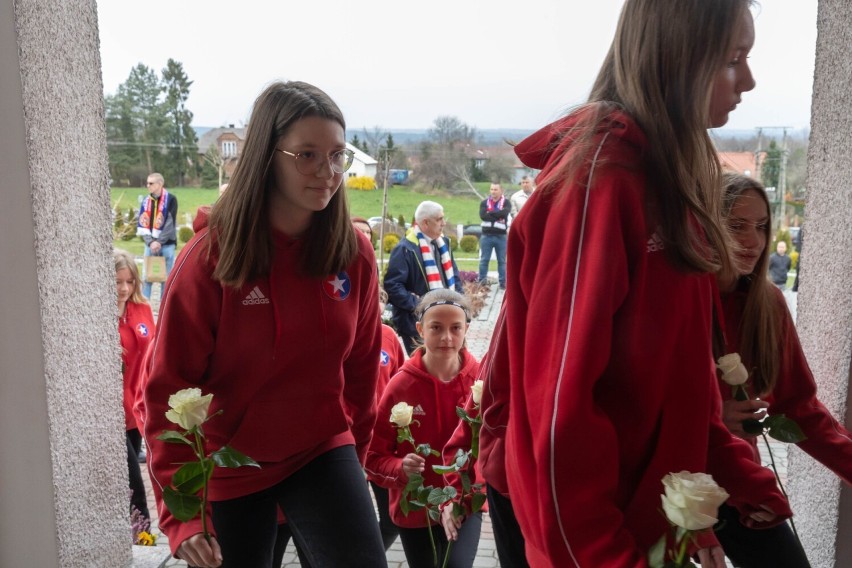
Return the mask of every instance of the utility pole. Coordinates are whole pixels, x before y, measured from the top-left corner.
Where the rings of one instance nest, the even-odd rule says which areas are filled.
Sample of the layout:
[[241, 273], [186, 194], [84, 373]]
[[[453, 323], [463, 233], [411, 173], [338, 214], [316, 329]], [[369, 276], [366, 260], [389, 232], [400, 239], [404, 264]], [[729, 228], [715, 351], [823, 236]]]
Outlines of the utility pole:
[[380, 259], [380, 274], [384, 275], [385, 270], [384, 259], [384, 238], [387, 215], [388, 197], [388, 185], [389, 163], [389, 151], [386, 146], [384, 149], [384, 164], [383, 187], [383, 196], [382, 219], [379, 235]]

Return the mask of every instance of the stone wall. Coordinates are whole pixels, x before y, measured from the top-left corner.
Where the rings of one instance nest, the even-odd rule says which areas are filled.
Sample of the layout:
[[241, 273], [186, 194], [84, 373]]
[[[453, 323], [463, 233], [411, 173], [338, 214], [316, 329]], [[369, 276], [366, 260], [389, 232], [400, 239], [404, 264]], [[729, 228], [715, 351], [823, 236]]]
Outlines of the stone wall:
[[[798, 304], [798, 326], [803, 346], [818, 384], [820, 399], [839, 420], [850, 428], [850, 362], [852, 358], [852, 4], [847, 0], [820, 0], [818, 11], [818, 34], [812, 112], [812, 129], [809, 148], [807, 194], [805, 212], [803, 249]], [[796, 448], [792, 448], [790, 459], [790, 491], [798, 528], [813, 568], [852, 567], [852, 492], [820, 464]]]
[[130, 532], [127, 517], [127, 471], [113, 269], [111, 257], [111, 218], [96, 6], [94, 0], [48, 2], [41, 0], [2, 0], [0, 67], [2, 78], [2, 186], [4, 218], [0, 249], [4, 280], [0, 295], [2, 348], [0, 406], [0, 477], [3, 487], [0, 502], [0, 565], [51, 567], [125, 566], [130, 560]]

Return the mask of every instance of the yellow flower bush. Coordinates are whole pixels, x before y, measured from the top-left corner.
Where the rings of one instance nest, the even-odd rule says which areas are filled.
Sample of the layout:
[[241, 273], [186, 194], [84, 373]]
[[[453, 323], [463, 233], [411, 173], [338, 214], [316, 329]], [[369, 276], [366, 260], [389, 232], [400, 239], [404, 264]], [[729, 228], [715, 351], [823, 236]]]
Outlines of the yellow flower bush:
[[374, 178], [367, 176], [354, 176], [346, 179], [346, 187], [349, 189], [361, 191], [371, 191], [376, 189], [376, 183]]

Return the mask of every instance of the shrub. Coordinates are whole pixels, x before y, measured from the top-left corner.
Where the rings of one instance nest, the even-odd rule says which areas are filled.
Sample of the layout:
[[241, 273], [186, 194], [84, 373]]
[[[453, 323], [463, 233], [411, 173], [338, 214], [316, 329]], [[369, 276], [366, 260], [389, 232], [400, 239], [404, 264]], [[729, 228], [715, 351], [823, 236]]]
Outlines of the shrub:
[[469, 253], [472, 253], [477, 251], [479, 247], [479, 242], [478, 238], [474, 235], [464, 235], [459, 244], [462, 251]]
[[178, 238], [181, 243], [187, 243], [193, 236], [195, 234], [192, 228], [188, 226], [181, 226], [178, 230]]
[[346, 188], [360, 191], [371, 191], [376, 189], [375, 179], [367, 176], [355, 176], [347, 178], [346, 183]]
[[796, 271], [798, 263], [800, 255], [799, 251], [793, 250], [789, 254], [789, 255], [791, 259], [791, 269]]
[[398, 223], [399, 227], [403, 230], [405, 230], [405, 220], [404, 215], [400, 214], [398, 218]]
[[451, 251], [455, 251], [458, 249], [458, 245], [459, 245], [457, 237], [454, 235], [449, 235], [448, 238], [450, 242], [450, 247]]
[[465, 284], [478, 282], [479, 279], [478, 272], [474, 271], [459, 271], [459, 276], [461, 281]]
[[390, 253], [395, 246], [399, 243], [400, 237], [395, 234], [392, 233], [385, 235], [383, 242], [383, 249], [385, 253]]

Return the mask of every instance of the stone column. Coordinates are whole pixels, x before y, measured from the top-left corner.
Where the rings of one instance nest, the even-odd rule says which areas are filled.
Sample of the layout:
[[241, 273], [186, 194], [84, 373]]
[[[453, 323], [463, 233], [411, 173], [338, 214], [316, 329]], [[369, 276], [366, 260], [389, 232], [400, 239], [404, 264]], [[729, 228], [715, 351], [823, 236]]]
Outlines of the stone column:
[[2, 219], [0, 238], [0, 479], [0, 566], [79, 567], [128, 565], [131, 559], [128, 486], [113, 267], [111, 257], [111, 219], [96, 7], [94, 0], [0, 0], [0, 153], [0, 188]]
[[[852, 425], [849, 390], [852, 355], [852, 95], [852, 4], [847, 0], [819, 0], [818, 33], [808, 165], [808, 176], [801, 275], [798, 304], [798, 326], [804, 350], [817, 381], [820, 398], [830, 411], [848, 428]], [[798, 528], [813, 568], [838, 568], [852, 566], [852, 490], [820, 464], [796, 448], [792, 448], [790, 459], [790, 490]]]

